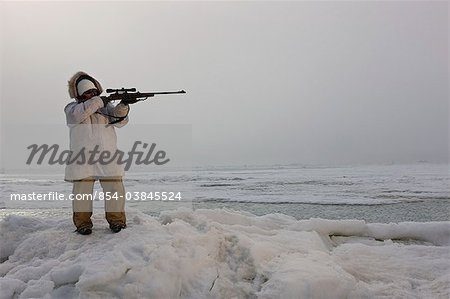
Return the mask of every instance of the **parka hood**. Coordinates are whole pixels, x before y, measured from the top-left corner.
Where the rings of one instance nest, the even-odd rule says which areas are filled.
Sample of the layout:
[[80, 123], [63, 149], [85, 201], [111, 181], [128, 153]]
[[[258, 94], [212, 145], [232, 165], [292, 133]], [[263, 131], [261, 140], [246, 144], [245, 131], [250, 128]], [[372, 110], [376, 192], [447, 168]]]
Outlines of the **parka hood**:
[[80, 71], [78, 72], [72, 76], [68, 82], [68, 90], [70, 97], [75, 99], [79, 97], [77, 89], [77, 83], [83, 79], [87, 79], [91, 80], [99, 91], [100, 95], [103, 91], [103, 89], [101, 85], [96, 79], [84, 72]]

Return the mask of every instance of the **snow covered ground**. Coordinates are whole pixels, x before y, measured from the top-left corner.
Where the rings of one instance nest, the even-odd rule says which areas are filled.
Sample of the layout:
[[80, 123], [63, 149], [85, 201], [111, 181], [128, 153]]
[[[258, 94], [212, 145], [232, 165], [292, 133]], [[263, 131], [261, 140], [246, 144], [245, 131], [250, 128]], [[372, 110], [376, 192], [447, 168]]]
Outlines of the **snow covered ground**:
[[356, 220], [324, 220], [320, 219], [298, 220], [282, 214], [271, 214], [260, 216], [225, 209], [201, 210], [178, 209], [161, 213], [159, 217], [153, 217], [136, 210], [128, 211], [128, 228], [117, 234], [110, 233], [100, 209], [94, 215], [94, 233], [88, 237], [74, 233], [70, 218], [49, 219], [12, 215], [5, 218], [0, 224], [0, 298], [388, 298], [450, 298], [450, 222], [371, 224]]

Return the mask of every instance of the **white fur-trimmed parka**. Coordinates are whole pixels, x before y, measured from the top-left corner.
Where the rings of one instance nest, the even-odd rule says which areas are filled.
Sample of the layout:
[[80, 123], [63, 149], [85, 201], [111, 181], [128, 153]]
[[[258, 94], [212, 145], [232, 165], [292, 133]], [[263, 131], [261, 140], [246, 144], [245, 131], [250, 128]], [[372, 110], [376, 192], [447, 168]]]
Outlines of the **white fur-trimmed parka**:
[[[67, 124], [70, 130], [70, 144], [71, 158], [66, 166], [65, 175], [65, 180], [68, 181], [80, 180], [88, 177], [102, 177], [123, 176], [124, 172], [124, 168], [122, 164], [117, 163], [117, 159], [106, 159], [108, 156], [112, 158], [117, 151], [117, 139], [115, 127], [122, 127], [128, 123], [128, 115], [129, 108], [127, 105], [119, 104], [115, 106], [110, 103], [105, 107], [101, 98], [97, 96], [83, 102], [77, 100], [77, 84], [82, 78], [86, 78], [92, 81], [99, 91], [99, 93], [103, 93], [103, 88], [98, 81], [84, 72], [78, 72], [68, 81], [68, 89], [70, 97], [76, 99], [64, 108]], [[120, 121], [111, 125], [116, 119]], [[104, 159], [99, 159], [102, 154]]]

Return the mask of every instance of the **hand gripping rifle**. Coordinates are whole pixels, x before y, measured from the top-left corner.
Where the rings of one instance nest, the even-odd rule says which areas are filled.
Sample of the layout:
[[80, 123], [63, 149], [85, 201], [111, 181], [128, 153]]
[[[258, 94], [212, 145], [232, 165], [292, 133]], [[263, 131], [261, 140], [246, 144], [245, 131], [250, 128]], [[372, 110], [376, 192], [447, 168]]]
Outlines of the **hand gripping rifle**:
[[[183, 90], [177, 91], [161, 92], [157, 92], [143, 93], [136, 91], [136, 88], [123, 88], [119, 89], [106, 89], [106, 92], [111, 95], [105, 96], [101, 96], [101, 99], [106, 103], [111, 101], [115, 101], [120, 100], [124, 105], [134, 104], [140, 101], [144, 101], [148, 98], [156, 95], [173, 94], [183, 94], [187, 93]], [[123, 117], [119, 117], [111, 115], [104, 115], [106, 116], [115, 118], [115, 120], [109, 124], [111, 125], [120, 122], [128, 116], [128, 112], [127, 115]]]

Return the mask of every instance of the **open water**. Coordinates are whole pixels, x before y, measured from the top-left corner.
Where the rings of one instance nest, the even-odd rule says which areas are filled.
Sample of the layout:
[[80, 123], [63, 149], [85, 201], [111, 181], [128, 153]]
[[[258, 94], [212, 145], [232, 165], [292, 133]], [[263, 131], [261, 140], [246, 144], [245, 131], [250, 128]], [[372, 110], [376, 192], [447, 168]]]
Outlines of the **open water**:
[[[292, 165], [288, 166], [232, 167], [213, 167], [179, 171], [131, 172], [125, 176], [125, 185], [129, 200], [126, 205], [130, 210], [137, 209], [152, 215], [158, 215], [160, 211], [184, 207], [198, 209], [224, 208], [245, 211], [258, 215], [281, 213], [289, 215], [297, 219], [321, 218], [330, 219], [356, 219], [382, 223], [412, 221], [418, 222], [445, 221], [450, 220], [450, 188], [449, 169], [447, 164], [418, 163], [407, 165], [334, 166], [304, 166]], [[64, 182], [62, 174], [42, 175], [25, 175], [1, 174], [0, 179], [0, 218], [10, 214], [24, 214], [45, 217], [71, 214], [71, 201], [41, 200], [11, 200], [11, 194], [24, 194], [57, 192], [67, 197], [71, 191], [71, 184]], [[181, 200], [155, 200], [156, 191], [181, 195]], [[100, 199], [95, 202], [95, 209], [102, 210], [103, 203]], [[101, 192], [98, 182], [94, 190]]]

